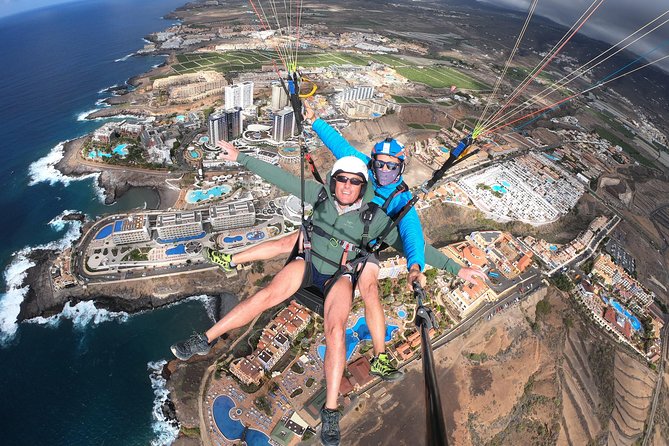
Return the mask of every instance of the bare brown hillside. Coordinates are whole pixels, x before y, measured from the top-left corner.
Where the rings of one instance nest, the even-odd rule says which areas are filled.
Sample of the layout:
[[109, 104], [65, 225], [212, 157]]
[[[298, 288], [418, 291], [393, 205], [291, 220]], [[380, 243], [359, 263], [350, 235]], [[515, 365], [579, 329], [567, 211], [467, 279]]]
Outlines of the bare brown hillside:
[[[586, 445], [591, 444], [632, 445], [641, 437], [651, 400], [656, 375], [635, 357], [613, 344], [604, 335], [589, 328], [589, 324], [557, 290], [541, 291], [520, 306], [515, 306], [489, 320], [478, 323], [469, 332], [435, 351], [444, 409], [451, 443], [458, 445]], [[342, 420], [344, 438], [355, 439], [352, 444], [368, 445], [389, 444], [404, 445], [422, 444], [425, 429], [422, 373], [418, 363], [408, 367], [405, 381], [372, 390], [371, 395], [360, 399], [359, 406]], [[548, 314], [535, 315], [536, 304], [544, 298], [551, 305]]]

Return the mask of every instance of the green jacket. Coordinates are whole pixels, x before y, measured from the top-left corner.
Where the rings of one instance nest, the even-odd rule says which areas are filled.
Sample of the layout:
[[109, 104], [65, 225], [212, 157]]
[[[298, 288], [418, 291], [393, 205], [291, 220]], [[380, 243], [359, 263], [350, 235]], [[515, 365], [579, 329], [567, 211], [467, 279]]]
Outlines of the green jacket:
[[[336, 239], [350, 242], [357, 246], [361, 243], [364, 226], [361, 215], [368, 207], [374, 196], [373, 188], [368, 187], [363, 198], [363, 203], [360, 209], [339, 215], [334, 203], [334, 198], [328, 188], [315, 181], [308, 179], [305, 183], [305, 191], [304, 202], [312, 205], [316, 203], [320, 191], [324, 188], [329, 198], [315, 209], [313, 217], [314, 223]], [[300, 196], [300, 178], [285, 171], [279, 167], [267, 163], [246, 154], [240, 153], [237, 162], [279, 188], [293, 195]], [[312, 237], [312, 251], [334, 263], [339, 264], [344, 250], [339, 244], [331, 243], [329, 239], [314, 233]], [[433, 247], [426, 247], [426, 263], [454, 274], [458, 273], [460, 265]], [[383, 211], [377, 211], [369, 227], [369, 236], [370, 240], [377, 238], [392, 221]], [[317, 270], [323, 274], [330, 275], [336, 273], [336, 268], [329, 263], [313, 255], [313, 263]], [[393, 245], [398, 250], [402, 251], [402, 244], [396, 228], [386, 237], [386, 243]], [[349, 253], [348, 259], [352, 259], [356, 254]], [[329, 184], [330, 174], [326, 178], [326, 184]]]

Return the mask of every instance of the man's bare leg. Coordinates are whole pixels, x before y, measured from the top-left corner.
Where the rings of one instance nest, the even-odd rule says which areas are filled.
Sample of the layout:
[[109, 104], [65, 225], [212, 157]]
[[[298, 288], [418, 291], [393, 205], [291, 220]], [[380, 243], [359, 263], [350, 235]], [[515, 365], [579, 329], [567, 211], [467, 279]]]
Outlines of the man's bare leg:
[[367, 263], [361, 273], [358, 279], [358, 287], [365, 306], [365, 318], [372, 340], [373, 348], [376, 356], [385, 352], [385, 334], [386, 330], [385, 321], [385, 315], [380, 301], [378, 281], [379, 266], [373, 263]]
[[372, 340], [375, 357], [372, 359], [370, 373], [380, 377], [384, 380], [389, 381], [395, 381], [403, 378], [403, 373], [396, 368], [393, 364], [390, 357], [385, 351], [385, 342], [386, 328], [384, 311], [380, 301], [378, 280], [379, 266], [373, 263], [367, 263], [360, 275], [358, 281], [358, 288], [365, 305], [365, 318]]
[[302, 259], [296, 259], [287, 265], [275, 276], [267, 287], [259, 291], [249, 298], [242, 301], [205, 333], [208, 341], [210, 343], [223, 334], [229, 331], [247, 324], [263, 311], [277, 305], [291, 296], [298, 290], [301, 285], [304, 273], [305, 263]]
[[232, 262], [239, 264], [249, 263], [255, 261], [272, 259], [273, 258], [283, 254], [285, 255], [289, 254], [297, 241], [299, 235], [299, 231], [295, 231], [295, 232], [281, 238], [261, 243], [253, 246], [248, 249], [232, 255]]
[[331, 289], [325, 301], [324, 312], [324, 326], [326, 346], [324, 365], [326, 384], [326, 397], [325, 408], [333, 410], [338, 408], [337, 400], [346, 360], [345, 328], [352, 304], [352, 285], [348, 277], [341, 277]]

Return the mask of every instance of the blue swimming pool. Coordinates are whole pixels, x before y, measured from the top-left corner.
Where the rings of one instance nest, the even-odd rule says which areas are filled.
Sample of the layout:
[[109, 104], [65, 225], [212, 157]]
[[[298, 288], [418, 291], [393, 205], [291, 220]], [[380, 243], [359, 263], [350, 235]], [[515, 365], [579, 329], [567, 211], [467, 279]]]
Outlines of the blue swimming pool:
[[[352, 328], [348, 328], [345, 333], [346, 351], [346, 360], [349, 361], [359, 342], [371, 340], [371, 336], [365, 318], [361, 316]], [[387, 342], [392, 339], [392, 335], [399, 327], [395, 325], [387, 325], [386, 330], [385, 341]], [[317, 348], [317, 352], [322, 361], [325, 357], [326, 346], [321, 344]]]
[[99, 157], [110, 158], [111, 158], [112, 155], [108, 153], [105, 153], [99, 150], [93, 150], [89, 152], [88, 157], [90, 159], [94, 159]]
[[199, 234], [192, 236], [175, 238], [173, 239], [159, 239], [161, 238], [156, 239], [157, 242], [163, 244], [176, 243], [185, 242], [187, 241], [199, 239], [204, 237], [208, 234], [204, 231]]
[[550, 245], [549, 248], [551, 251], [557, 251], [558, 249], [559, 248], [555, 245]]
[[208, 136], [203, 136], [199, 138], [198, 142], [201, 144], [208, 143], [209, 141], [209, 140]]
[[186, 249], [184, 244], [180, 244], [172, 248], [170, 248], [165, 251], [166, 255], [170, 256], [173, 255], [181, 255], [186, 253]]
[[112, 152], [121, 156], [127, 156], [129, 152], [128, 152], [127, 148], [128, 144], [124, 143], [125, 144], [120, 144], [115, 147], [112, 151]]
[[610, 299], [609, 302], [613, 307], [619, 315], [623, 316], [629, 320], [632, 327], [635, 331], [639, 331], [641, 328], [641, 323], [633, 314], [614, 299]]
[[501, 185], [508, 189], [509, 187], [510, 189], [510, 183], [509, 183], [506, 181], [502, 180], [501, 182], [500, 180]]
[[104, 227], [99, 231], [98, 232], [95, 237], [96, 240], [103, 239], [107, 237], [112, 234], [112, 225], [110, 224]]
[[176, 117], [176, 121], [181, 122], [185, 122], [185, 118], [186, 119], [184, 115], [177, 115]]
[[400, 310], [397, 312], [398, 316], [398, 317], [402, 318], [400, 319], [404, 319], [408, 316], [407, 315], [406, 311], [402, 310]]
[[193, 159], [197, 159], [201, 156], [200, 155], [197, 151], [193, 150], [189, 151], [189, 153]]
[[[245, 429], [244, 423], [234, 420], [230, 417], [230, 413], [231, 409], [235, 408], [235, 404], [231, 398], [225, 395], [220, 395], [214, 401], [212, 409], [214, 420], [220, 432], [230, 441], [241, 439]], [[247, 429], [245, 441], [247, 446], [270, 446], [269, 437], [262, 432], [254, 429]]]
[[114, 223], [114, 231], [117, 232], [121, 230], [123, 226], [123, 221], [121, 220], [119, 220]]
[[260, 231], [254, 231], [246, 234], [246, 238], [250, 241], [253, 241], [262, 240], [265, 236], [264, 232]]
[[450, 153], [450, 149], [443, 146], [441, 146], [440, 149], [443, 153]]
[[491, 186], [491, 189], [494, 191], [504, 194], [508, 192], [503, 186], [495, 184], [496, 185]]
[[193, 190], [188, 192], [186, 196], [186, 201], [191, 204], [197, 203], [206, 200], [219, 197], [230, 192], [231, 188], [227, 185], [221, 185], [205, 190]]

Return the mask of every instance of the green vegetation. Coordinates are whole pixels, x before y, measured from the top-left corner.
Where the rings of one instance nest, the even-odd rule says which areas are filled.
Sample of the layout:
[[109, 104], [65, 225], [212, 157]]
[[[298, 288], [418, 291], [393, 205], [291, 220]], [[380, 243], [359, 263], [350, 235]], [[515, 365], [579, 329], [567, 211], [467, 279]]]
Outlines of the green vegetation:
[[437, 131], [441, 129], [441, 126], [440, 126], [436, 124], [431, 124], [411, 123], [407, 123], [407, 125], [411, 128], [422, 130], [433, 130]]
[[[454, 85], [461, 89], [483, 90], [491, 88], [485, 84], [475, 80], [467, 75], [447, 66], [438, 66], [422, 67], [395, 56], [383, 55], [364, 55], [341, 52], [318, 53], [310, 52], [299, 52], [298, 57], [298, 66], [303, 67], [323, 67], [348, 64], [363, 66], [376, 62], [392, 67], [401, 75], [414, 82], [420, 82], [434, 88], [447, 88]], [[249, 50], [240, 51], [190, 53], [177, 55], [177, 63], [171, 67], [176, 74], [183, 74], [206, 70], [213, 70], [224, 73], [234, 71], [247, 71], [258, 70], [264, 65], [271, 66], [277, 55], [271, 51]], [[416, 102], [428, 103], [428, 101], [416, 100]]]
[[585, 274], [589, 274], [591, 273], [594, 266], [594, 259], [589, 259], [581, 265], [581, 269], [583, 270]]
[[469, 352], [471, 353], [464, 354], [465, 357], [474, 362], [482, 362], [487, 361], [488, 357], [486, 353], [482, 353], [478, 354]]
[[535, 315], [537, 320], [542, 319], [550, 313], [551, 309], [551, 304], [545, 299], [543, 299], [536, 304], [536, 311]]
[[550, 279], [551, 281], [559, 290], [564, 291], [571, 291], [574, 287], [574, 285], [567, 275], [563, 274], [560, 274]]
[[123, 259], [128, 259], [128, 258], [132, 261], [147, 261], [148, 257], [147, 253], [145, 253], [138, 249], [134, 249]]
[[305, 384], [306, 387], [309, 388], [315, 383], [315, 379], [311, 377], [309, 378], [308, 378]]
[[429, 104], [430, 102], [429, 100], [425, 98], [415, 97], [409, 97], [396, 95], [392, 95], [392, 98], [397, 102], [401, 104]]
[[199, 439], [200, 437], [200, 431], [199, 427], [187, 427], [181, 424], [180, 431], [184, 436], [195, 439]]
[[304, 368], [297, 362], [296, 362], [291, 366], [291, 370], [295, 373], [299, 374], [303, 374], [304, 372]]
[[624, 141], [616, 135], [611, 132], [603, 127], [597, 126], [595, 129], [596, 133], [602, 138], [607, 140], [613, 144], [621, 147], [635, 159], [639, 164], [644, 165], [650, 167], [654, 167], [655, 165], [652, 161], [643, 156], [640, 152]]
[[303, 389], [301, 388], [297, 388], [290, 394], [290, 398], [294, 398], [298, 396], [303, 393]]
[[266, 414], [270, 417], [272, 416], [271, 408], [271, 404], [267, 399], [267, 398], [263, 396], [259, 396], [254, 400], [254, 404], [258, 410], [265, 413]]

